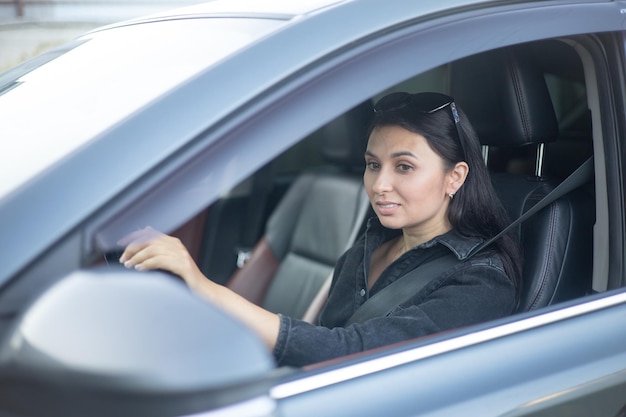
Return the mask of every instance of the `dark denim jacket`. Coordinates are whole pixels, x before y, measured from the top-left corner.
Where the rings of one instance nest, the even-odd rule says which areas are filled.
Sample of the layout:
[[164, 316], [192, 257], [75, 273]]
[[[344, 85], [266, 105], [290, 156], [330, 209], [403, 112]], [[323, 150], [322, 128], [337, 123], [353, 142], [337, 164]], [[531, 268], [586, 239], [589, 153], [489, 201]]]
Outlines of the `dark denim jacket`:
[[513, 281], [506, 275], [500, 257], [492, 252], [481, 253], [451, 268], [425, 286], [404, 303], [399, 305], [388, 315], [343, 327], [356, 309], [368, 299], [403, 275], [440, 251], [447, 250], [452, 251], [460, 261], [464, 260], [472, 249], [480, 244], [480, 240], [463, 237], [454, 231], [439, 236], [408, 251], [386, 268], [371, 289], [367, 290], [367, 279], [371, 256], [374, 250], [387, 240], [399, 235], [402, 231], [386, 229], [381, 225], [376, 217], [369, 220], [367, 232], [337, 262], [327, 303], [320, 316], [320, 325], [316, 326], [300, 320], [280, 315], [280, 330], [274, 353], [278, 365], [301, 366], [438, 332], [503, 317], [513, 312], [516, 304], [516, 291]]

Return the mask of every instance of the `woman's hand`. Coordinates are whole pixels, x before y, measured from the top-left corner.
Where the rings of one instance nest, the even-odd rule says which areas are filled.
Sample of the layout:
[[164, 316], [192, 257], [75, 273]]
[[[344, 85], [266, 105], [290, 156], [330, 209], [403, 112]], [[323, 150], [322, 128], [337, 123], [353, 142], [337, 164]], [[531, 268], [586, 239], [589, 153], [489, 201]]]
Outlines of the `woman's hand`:
[[147, 270], [164, 270], [181, 277], [191, 289], [196, 289], [200, 283], [206, 279], [185, 247], [178, 238], [166, 235], [151, 228], [147, 227], [123, 238], [118, 243], [126, 247], [119, 261], [127, 268], [133, 268], [140, 271]]
[[159, 269], [168, 271], [181, 277], [194, 292], [215, 304], [242, 321], [259, 335], [270, 351], [274, 348], [280, 328], [280, 317], [250, 302], [229, 289], [215, 283], [204, 276], [187, 250], [179, 239], [166, 235], [151, 228], [147, 227], [123, 238], [118, 243], [126, 248], [119, 260], [126, 267], [142, 271]]

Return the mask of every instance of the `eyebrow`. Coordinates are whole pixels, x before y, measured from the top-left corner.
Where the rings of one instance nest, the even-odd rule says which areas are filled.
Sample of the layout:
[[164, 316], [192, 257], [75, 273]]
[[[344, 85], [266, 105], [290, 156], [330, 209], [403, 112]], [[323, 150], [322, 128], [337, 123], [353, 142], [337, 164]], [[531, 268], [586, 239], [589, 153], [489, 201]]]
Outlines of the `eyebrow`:
[[404, 156], [408, 156], [413, 158], [417, 158], [417, 156], [411, 152], [407, 151], [402, 151], [398, 152], [391, 154], [391, 157], [396, 158]]
[[[407, 151], [401, 151], [391, 154], [391, 158], [396, 158], [404, 156], [407, 156], [418, 159], [416, 155], [411, 152]], [[371, 151], [367, 150], [365, 153], [366, 156], [377, 157]]]

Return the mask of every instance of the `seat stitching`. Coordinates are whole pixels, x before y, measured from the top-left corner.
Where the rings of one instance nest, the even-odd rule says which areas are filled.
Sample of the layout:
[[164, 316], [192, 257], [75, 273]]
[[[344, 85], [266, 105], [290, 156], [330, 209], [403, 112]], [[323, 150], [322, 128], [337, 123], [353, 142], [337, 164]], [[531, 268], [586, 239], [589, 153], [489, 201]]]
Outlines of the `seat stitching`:
[[535, 308], [544, 292], [545, 292], [548, 281], [547, 277], [553, 256], [555, 243], [554, 234], [555, 226], [557, 223], [556, 219], [559, 214], [555, 204], [551, 204], [550, 207], [549, 224], [548, 228], [549, 230], [548, 255], [546, 260], [542, 266], [542, 274], [543, 278], [540, 283], [540, 287], [536, 292], [533, 301], [529, 307]]

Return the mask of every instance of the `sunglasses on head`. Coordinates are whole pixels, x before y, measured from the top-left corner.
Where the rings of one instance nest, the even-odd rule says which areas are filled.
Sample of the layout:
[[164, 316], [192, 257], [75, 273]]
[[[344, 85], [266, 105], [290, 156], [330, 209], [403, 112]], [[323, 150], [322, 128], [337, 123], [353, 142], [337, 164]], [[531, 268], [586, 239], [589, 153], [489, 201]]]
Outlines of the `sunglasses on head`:
[[464, 141], [464, 136], [459, 124], [459, 116], [456, 105], [453, 98], [444, 94], [431, 92], [414, 94], [403, 92], [396, 92], [385, 96], [378, 101], [374, 107], [374, 112], [378, 113], [395, 111], [407, 108], [422, 113], [430, 114], [447, 107], [449, 107], [455, 126], [462, 151], [464, 160], [468, 159]]

